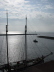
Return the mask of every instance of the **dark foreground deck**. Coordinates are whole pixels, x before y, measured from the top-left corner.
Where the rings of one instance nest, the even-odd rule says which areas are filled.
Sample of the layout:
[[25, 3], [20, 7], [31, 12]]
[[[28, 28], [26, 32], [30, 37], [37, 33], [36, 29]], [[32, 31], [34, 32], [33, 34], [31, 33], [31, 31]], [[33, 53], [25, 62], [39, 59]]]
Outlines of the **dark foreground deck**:
[[[9, 72], [54, 72], [54, 60], [47, 62], [42, 64], [30, 66], [21, 70], [13, 70]], [[2, 70], [2, 72], [3, 72], [3, 71]]]
[[[44, 59], [50, 55], [54, 54], [52, 52], [51, 53], [45, 56], [43, 56], [39, 58], [39, 57], [35, 59], [29, 60], [26, 61], [26, 60], [18, 61], [18, 62], [13, 62], [14, 63], [4, 64], [4, 65], [0, 65], [0, 69], [2, 71], [5, 72], [6, 69], [6, 72], [22, 72], [23, 71], [23, 72], [27, 72], [28, 69], [28, 72], [36, 72], [37, 71], [37, 72], [42, 72], [42, 70], [41, 69], [44, 69], [45, 67], [49, 67], [50, 66], [50, 68], [53, 68], [54, 66], [53, 65], [54, 65], [54, 61], [51, 61], [51, 62], [47, 62], [47, 64], [46, 63], [44, 63]], [[47, 68], [49, 70], [49, 68]], [[53, 63], [51, 64], [51, 63]], [[52, 64], [53, 64], [53, 65]], [[53, 67], [52, 67], [53, 66]], [[41, 67], [42, 67], [42, 68]], [[43, 67], [44, 67], [44, 68]], [[40, 68], [41, 68], [41, 69]], [[40, 70], [41, 70], [41, 71]]]
[[54, 72], [54, 61], [49, 61], [51, 62], [47, 62], [43, 64], [39, 65], [32, 66], [25, 69], [25, 70], [19, 72]]

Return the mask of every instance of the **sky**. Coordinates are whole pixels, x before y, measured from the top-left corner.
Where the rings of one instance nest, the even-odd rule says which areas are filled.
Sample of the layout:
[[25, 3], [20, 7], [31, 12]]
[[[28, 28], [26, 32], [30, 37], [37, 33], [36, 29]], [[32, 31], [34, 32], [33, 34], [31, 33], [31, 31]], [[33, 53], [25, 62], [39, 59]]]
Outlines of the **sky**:
[[7, 20], [6, 17], [7, 19], [6, 12], [8, 9], [8, 31], [10, 32], [14, 32], [15, 30], [15, 34], [17, 31], [19, 33], [20, 32], [24, 32], [25, 28], [26, 20], [26, 15], [27, 17], [27, 22], [28, 28], [27, 26], [28, 30], [29, 33], [29, 31], [44, 32], [54, 32], [54, 0], [0, 0], [0, 33], [4, 32], [3, 33], [7, 30], [6, 29]]

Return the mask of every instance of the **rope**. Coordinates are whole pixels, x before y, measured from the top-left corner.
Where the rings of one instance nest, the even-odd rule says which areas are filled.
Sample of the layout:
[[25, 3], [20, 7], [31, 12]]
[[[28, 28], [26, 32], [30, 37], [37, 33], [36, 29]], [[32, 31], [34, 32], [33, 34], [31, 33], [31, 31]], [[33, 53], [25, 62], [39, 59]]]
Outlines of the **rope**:
[[22, 35], [21, 40], [18, 45], [21, 45], [20, 50], [21, 59], [22, 61], [23, 57], [22, 55], [25, 53], [23, 53], [23, 49], [22, 44], [23, 46], [22, 41], [23, 37]]
[[[28, 29], [31, 30], [33, 32], [34, 31], [34, 27], [30, 24], [29, 24], [30, 28]], [[27, 21], [30, 23], [29, 20]]]
[[[33, 29], [31, 26], [31, 24], [30, 27], [33, 32], [34, 27]], [[41, 52], [38, 46], [37, 45], [36, 43], [36, 47], [37, 46], [40, 52]], [[32, 38], [33, 38], [33, 37], [32, 36]], [[41, 55], [42, 55], [42, 54], [41, 53]]]
[[3, 36], [1, 44], [1, 50], [3, 45], [4, 36]]
[[[38, 57], [37, 51], [36, 54]], [[30, 40], [31, 44], [33, 43], [31, 42]], [[27, 26], [27, 28], [28, 28], [28, 27]], [[28, 31], [27, 30], [27, 32], [28, 32]], [[33, 37], [32, 36], [32, 38], [33, 38]], [[34, 48], [34, 47], [33, 46], [33, 48]]]
[[[44, 47], [42, 48], [46, 47], [47, 50], [51, 53], [50, 49], [43, 43], [41, 42]], [[48, 57], [47, 61], [49, 59], [50, 60], [52, 60]], [[40, 39], [40, 41], [41, 41], [41, 40]]]
[[42, 53], [37, 44], [35, 43], [38, 49], [42, 56]]
[[[31, 35], [33, 41], [33, 37], [32, 36], [34, 35]], [[36, 53], [39, 58], [37, 51]], [[32, 47], [34, 48], [34, 46]], [[31, 43], [32, 45], [32, 42]], [[34, 50], [34, 51], [35, 51], [36, 50]]]
[[39, 51], [41, 54], [42, 56], [42, 53], [37, 44], [36, 45], [39, 50]]
[[51, 52], [49, 48], [43, 43], [41, 42], [43, 46], [45, 46], [49, 52]]

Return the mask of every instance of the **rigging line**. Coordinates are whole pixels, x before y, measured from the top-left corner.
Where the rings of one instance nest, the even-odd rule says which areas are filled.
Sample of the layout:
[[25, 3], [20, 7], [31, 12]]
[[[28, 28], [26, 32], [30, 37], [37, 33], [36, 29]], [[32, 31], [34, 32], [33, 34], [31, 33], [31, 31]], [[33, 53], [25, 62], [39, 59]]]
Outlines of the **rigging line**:
[[29, 23], [30, 29], [29, 27], [27, 28], [33, 32], [33, 31], [37, 31], [33, 28], [36, 26], [34, 26], [30, 24]]
[[[50, 53], [52, 51], [50, 51], [47, 49]], [[48, 59], [50, 60], [49, 56]], [[43, 43], [42, 42], [42, 44], [43, 44]]]
[[[41, 51], [36, 43], [35, 43], [40, 52], [41, 53]], [[42, 55], [43, 54], [41, 54], [41, 55]]]
[[[36, 45], [38, 48], [41, 54], [42, 55], [43, 55], [37, 44]], [[51, 59], [49, 58], [48, 58], [49, 60]]]
[[35, 31], [33, 27], [31, 26], [27, 28], [29, 29], [29, 30], [33, 32], [34, 31]]
[[[41, 30], [40, 26], [38, 30]], [[34, 29], [35, 25], [34, 27], [31, 29]], [[32, 22], [31, 25], [29, 24], [31, 26], [32, 26]]]
[[[31, 39], [29, 39], [31, 44], [33, 45], [31, 41]], [[39, 55], [36, 53], [37, 56]], [[32, 49], [34, 49], [34, 47]], [[31, 48], [31, 47], [30, 48]]]
[[[37, 51], [36, 54], [38, 57]], [[31, 42], [30, 40], [31, 44], [33, 43]], [[33, 46], [33, 48], [34, 48], [34, 47]]]
[[34, 28], [35, 27], [34, 22], [32, 25], [32, 23], [28, 24], [32, 27], [34, 27], [31, 29], [37, 30], [35, 29]]
[[22, 61], [22, 42], [19, 44], [21, 45], [20, 48], [20, 55]]
[[[32, 36], [34, 35], [31, 35], [33, 41], [33, 37]], [[39, 58], [37, 51], [36, 53]], [[33, 46], [32, 42], [31, 43]], [[34, 49], [34, 46], [33, 47]]]
[[[22, 45], [22, 40], [18, 43], [18, 48], [20, 44], [21, 46], [19, 55], [21, 55], [22, 49], [21, 51]], [[24, 39], [23, 37], [25, 36], [21, 36], [21, 39]]]
[[27, 28], [27, 34], [29, 31], [28, 26]]
[[23, 43], [22, 50], [22, 55], [24, 61], [24, 45]]
[[[1, 51], [2, 49], [3, 43], [4, 37], [5, 36], [3, 36], [1, 44]], [[1, 37], [2, 37], [2, 36], [1, 35]]]
[[31, 28], [29, 29], [28, 27], [28, 33], [31, 34], [31, 33], [36, 34], [34, 33], [35, 31], [34, 32]]
[[[24, 51], [22, 52], [22, 51], [24, 47], [23, 48], [24, 43], [23, 45], [24, 42], [22, 42], [23, 40], [21, 42], [21, 52], [24, 54], [25, 52]], [[21, 39], [24, 39], [24, 36], [22, 36]]]
[[49, 48], [43, 43], [41, 42], [43, 46], [45, 46], [49, 52], [51, 52]]
[[30, 27], [28, 30], [29, 35], [30, 34], [34, 34], [35, 30], [34, 32]]
[[23, 49], [24, 51], [23, 47], [24, 49], [23, 45], [24, 45], [22, 41], [21, 43], [21, 54], [22, 52], [21, 57], [22, 55], [21, 59], [23, 59], [23, 56], [22, 56], [24, 53]]
[[30, 28], [28, 28], [29, 33], [37, 34], [36, 31], [35, 29], [34, 31], [34, 28], [30, 26]]
[[32, 28], [30, 24], [28, 28], [28, 29], [32, 31]]
[[36, 45], [38, 49], [42, 56], [42, 53], [37, 44]]
[[29, 24], [32, 29], [34, 29], [35, 32], [37, 30], [33, 28], [35, 27], [33, 23], [33, 26], [31, 22], [30, 24]]
[[[33, 31], [32, 28], [31, 30]], [[31, 28], [31, 27], [30, 26], [30, 28]], [[32, 42], [31, 41], [31, 43], [32, 43]]]
[[20, 51], [21, 57], [21, 61], [22, 59], [22, 41], [21, 43]]
[[[39, 57], [38, 53], [33, 49], [35, 49], [33, 45], [33, 48], [32, 48], [35, 52], [37, 57]], [[30, 46], [30, 48], [31, 48], [31, 47]]]
[[[52, 52], [50, 50], [45, 44], [41, 42], [43, 45], [44, 46], [46, 47], [49, 52]], [[40, 41], [41, 41], [41, 40], [40, 39]]]
[[31, 29], [32, 32], [34, 28], [33, 25], [29, 24], [30, 28], [28, 29]]

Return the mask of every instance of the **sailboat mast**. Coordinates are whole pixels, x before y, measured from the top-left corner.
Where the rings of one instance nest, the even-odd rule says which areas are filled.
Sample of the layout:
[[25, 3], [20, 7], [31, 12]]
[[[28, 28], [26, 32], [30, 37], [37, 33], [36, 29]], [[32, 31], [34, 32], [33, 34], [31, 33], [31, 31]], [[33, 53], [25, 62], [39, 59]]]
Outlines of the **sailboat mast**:
[[26, 20], [25, 31], [25, 60], [27, 60], [27, 34], [26, 36], [27, 32], [27, 18], [26, 16]]
[[27, 31], [27, 16], [26, 18], [26, 33]]
[[7, 64], [9, 64], [9, 60], [8, 53], [8, 12], [6, 12], [7, 17], [7, 21], [6, 30], [6, 37], [7, 49]]

